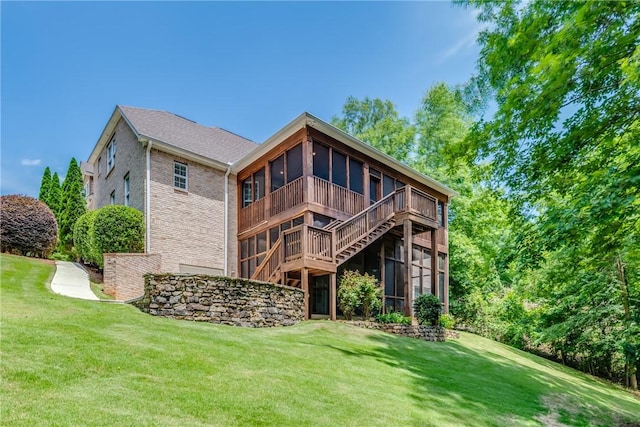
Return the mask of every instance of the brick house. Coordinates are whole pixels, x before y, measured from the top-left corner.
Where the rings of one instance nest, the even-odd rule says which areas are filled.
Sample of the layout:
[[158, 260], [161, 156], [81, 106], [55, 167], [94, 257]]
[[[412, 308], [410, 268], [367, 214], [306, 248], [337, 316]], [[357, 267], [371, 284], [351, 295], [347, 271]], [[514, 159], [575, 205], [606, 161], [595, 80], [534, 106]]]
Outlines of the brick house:
[[412, 299], [420, 293], [435, 293], [448, 308], [448, 262], [447, 207], [455, 191], [389, 157], [312, 115], [303, 113], [262, 144], [257, 144], [223, 129], [204, 126], [169, 112], [117, 106], [87, 161], [82, 164], [88, 207], [94, 209], [109, 204], [129, 205], [143, 212], [146, 220], [145, 255], [105, 255], [105, 286], [123, 300], [142, 294], [141, 277], [144, 272], [203, 273], [268, 281], [302, 288], [307, 296], [307, 317], [337, 317], [336, 290], [339, 275], [346, 269], [355, 269], [375, 275], [384, 284], [385, 308], [412, 314]]

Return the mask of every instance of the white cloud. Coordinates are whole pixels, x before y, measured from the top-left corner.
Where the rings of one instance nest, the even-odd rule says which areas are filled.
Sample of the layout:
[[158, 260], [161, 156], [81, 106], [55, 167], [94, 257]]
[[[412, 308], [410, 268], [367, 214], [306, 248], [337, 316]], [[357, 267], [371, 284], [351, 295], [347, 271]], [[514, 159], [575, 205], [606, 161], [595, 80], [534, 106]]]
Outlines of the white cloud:
[[445, 51], [441, 55], [441, 60], [447, 59], [467, 50], [475, 45], [476, 39], [479, 31], [473, 31], [465, 36], [465, 37], [459, 40]]
[[457, 40], [439, 55], [439, 62], [443, 62], [450, 58], [459, 54], [463, 54], [471, 52], [477, 46], [476, 41], [480, 32], [486, 28], [486, 24], [478, 22], [477, 18], [480, 12], [478, 9], [472, 9], [463, 15], [459, 21], [453, 24], [453, 27], [458, 29], [461, 35]]
[[26, 158], [21, 160], [21, 165], [26, 166], [39, 166], [41, 163], [41, 159], [30, 159]]

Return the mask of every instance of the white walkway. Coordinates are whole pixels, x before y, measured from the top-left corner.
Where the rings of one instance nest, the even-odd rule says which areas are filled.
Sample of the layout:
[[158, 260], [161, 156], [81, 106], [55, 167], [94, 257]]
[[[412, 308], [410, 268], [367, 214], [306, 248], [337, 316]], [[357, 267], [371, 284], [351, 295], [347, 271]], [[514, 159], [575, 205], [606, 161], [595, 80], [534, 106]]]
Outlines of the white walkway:
[[56, 261], [56, 272], [51, 283], [51, 289], [58, 294], [74, 298], [89, 300], [99, 300], [91, 290], [89, 282], [89, 277], [85, 270], [71, 262], [63, 261]]

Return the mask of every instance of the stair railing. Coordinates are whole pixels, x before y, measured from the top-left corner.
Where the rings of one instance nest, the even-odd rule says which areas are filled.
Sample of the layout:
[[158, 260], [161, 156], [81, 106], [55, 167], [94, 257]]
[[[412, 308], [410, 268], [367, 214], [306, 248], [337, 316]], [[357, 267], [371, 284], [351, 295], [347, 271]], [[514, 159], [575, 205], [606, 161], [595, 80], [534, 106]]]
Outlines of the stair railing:
[[252, 280], [270, 281], [272, 275], [279, 267], [282, 262], [282, 253], [281, 249], [282, 245], [282, 240], [280, 237], [266, 254], [263, 262], [256, 269], [251, 277]]
[[356, 215], [341, 224], [334, 229], [335, 237], [335, 254], [337, 255], [356, 242], [366, 236], [380, 225], [393, 217], [395, 210], [395, 192], [393, 192]]

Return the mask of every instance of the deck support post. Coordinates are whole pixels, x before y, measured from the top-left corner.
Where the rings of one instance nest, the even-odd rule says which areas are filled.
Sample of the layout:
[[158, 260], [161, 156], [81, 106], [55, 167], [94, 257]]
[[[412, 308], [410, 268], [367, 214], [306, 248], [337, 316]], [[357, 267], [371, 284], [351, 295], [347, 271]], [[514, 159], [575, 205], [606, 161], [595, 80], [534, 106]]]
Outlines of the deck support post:
[[336, 320], [337, 302], [337, 273], [331, 273], [330, 276], [330, 303], [329, 301], [330, 306], [329, 308], [330, 320], [334, 321]]
[[439, 282], [438, 284], [439, 276], [438, 259], [439, 255], [438, 250], [438, 229], [434, 227], [431, 231], [431, 263], [432, 275], [431, 273], [432, 282], [431, 286], [433, 295], [440, 297], [439, 292]]
[[301, 272], [301, 283], [302, 289], [304, 293], [304, 319], [307, 320], [309, 319], [309, 300], [310, 302], [309, 295], [309, 272], [307, 268], [303, 268]]
[[412, 294], [413, 290], [412, 283], [412, 221], [406, 218], [403, 223], [403, 233], [404, 265], [404, 310], [405, 316], [413, 317], [413, 301]]

